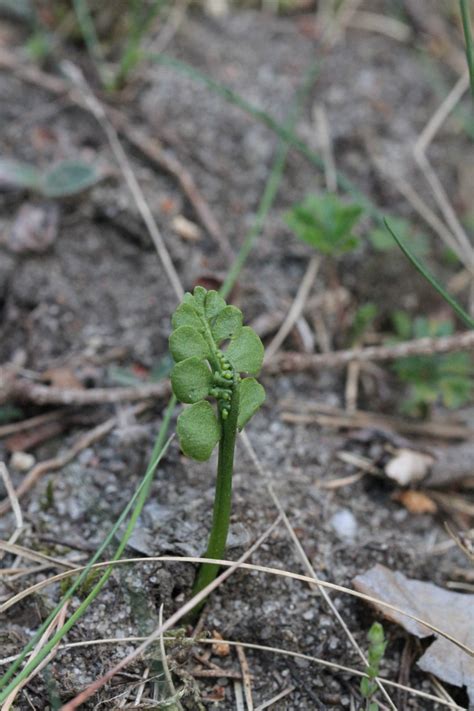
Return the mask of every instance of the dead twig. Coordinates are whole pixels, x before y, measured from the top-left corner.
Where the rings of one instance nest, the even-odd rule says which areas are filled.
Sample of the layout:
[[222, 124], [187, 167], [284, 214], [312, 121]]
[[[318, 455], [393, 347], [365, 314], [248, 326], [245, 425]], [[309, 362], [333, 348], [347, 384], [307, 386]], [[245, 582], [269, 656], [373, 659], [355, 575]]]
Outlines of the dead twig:
[[241, 668], [244, 692], [245, 699], [247, 707], [247, 711], [253, 711], [254, 709], [252, 691], [251, 676], [249, 667], [245, 652], [243, 647], [238, 645], [236, 649], [239, 662]]
[[408, 434], [416, 436], [430, 437], [434, 439], [458, 440], [474, 440], [474, 428], [459, 424], [452, 424], [448, 422], [421, 422], [385, 415], [381, 413], [359, 410], [349, 413], [341, 408], [334, 408], [312, 403], [310, 408], [305, 402], [286, 402], [282, 404], [286, 409], [281, 414], [282, 421], [294, 424], [314, 424], [325, 427], [331, 427], [345, 429], [355, 429], [370, 428], [394, 431], [403, 434]]
[[166, 631], [171, 628], [183, 617], [220, 585], [242, 565], [260, 546], [281, 521], [279, 516], [257, 541], [236, 561], [200, 592], [195, 595], [176, 612], [172, 615], [150, 635], [140, 645], [106, 673], [91, 684], [73, 699], [64, 705], [62, 711], [72, 711], [77, 708], [101, 688], [119, 672], [139, 656]]
[[[37, 482], [44, 474], [61, 469], [73, 460], [79, 453], [104, 437], [108, 434], [116, 427], [119, 422], [119, 417], [115, 416], [107, 420], [91, 430], [79, 437], [76, 441], [69, 449], [53, 458], [40, 462], [33, 467], [23, 480], [15, 492], [17, 499], [19, 499], [27, 493]], [[11, 502], [9, 498], [0, 504], [0, 515], [5, 514], [10, 507]], [[135, 406], [132, 411], [134, 415], [138, 414], [144, 411], [149, 405], [145, 403]]]
[[455, 351], [474, 351], [474, 332], [470, 331], [449, 336], [436, 338], [422, 338], [391, 345], [374, 346], [333, 352], [325, 354], [305, 354], [293, 352], [285, 352], [277, 355], [265, 366], [268, 373], [317, 371], [323, 368], [329, 368], [342, 367], [353, 361], [361, 362], [372, 361], [388, 361], [414, 355], [431, 355], [447, 353]]
[[[56, 410], [51, 412], [45, 413], [38, 416], [1, 426], [0, 427], [0, 438], [6, 437], [29, 429], [33, 429], [37, 427], [57, 420], [63, 416], [62, 410]], [[0, 400], [1, 398], [1, 379], [0, 381]]]
[[[23, 528], [23, 518], [21, 508], [18, 501], [18, 498], [13, 485], [6, 465], [2, 462], [0, 462], [0, 476], [3, 481], [8, 498], [9, 506], [12, 510], [15, 518], [16, 527], [9, 539], [8, 543], [12, 545], [17, 541]], [[0, 560], [4, 557], [4, 552], [0, 551]]]
[[170, 387], [167, 381], [146, 384], [129, 387], [84, 389], [64, 388], [39, 384], [19, 374], [12, 368], [8, 366], [0, 367], [0, 405], [11, 401], [31, 403], [38, 405], [49, 405], [82, 406], [102, 404], [112, 404], [120, 402], [135, 402], [146, 399], [160, 399], [166, 397], [170, 392]]

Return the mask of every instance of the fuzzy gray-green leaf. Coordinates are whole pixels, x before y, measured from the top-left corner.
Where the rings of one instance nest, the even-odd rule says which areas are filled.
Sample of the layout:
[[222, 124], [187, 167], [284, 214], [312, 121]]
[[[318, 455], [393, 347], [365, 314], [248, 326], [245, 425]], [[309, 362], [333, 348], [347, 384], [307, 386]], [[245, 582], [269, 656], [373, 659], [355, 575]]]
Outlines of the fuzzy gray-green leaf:
[[227, 349], [226, 354], [237, 372], [242, 372], [254, 375], [258, 374], [262, 366], [264, 354], [264, 347], [258, 335], [249, 327], [243, 327], [231, 341]]
[[175, 361], [178, 362], [194, 356], [201, 359], [208, 357], [209, 353], [209, 348], [203, 336], [195, 329], [189, 326], [181, 326], [170, 335], [169, 344], [170, 350]]
[[208, 459], [220, 438], [221, 433], [219, 423], [212, 407], [208, 401], [201, 401], [184, 410], [178, 418], [177, 425], [177, 431], [181, 448], [184, 454], [198, 461], [204, 461]]
[[218, 315], [211, 329], [213, 338], [219, 344], [228, 339], [239, 332], [242, 327], [242, 312], [234, 306], [226, 306]]
[[212, 374], [205, 362], [196, 357], [191, 357], [177, 363], [174, 367], [171, 373], [171, 382], [173, 391], [178, 400], [184, 403], [195, 403], [205, 398], [208, 394], [213, 382], [212, 378]]
[[176, 330], [182, 326], [189, 326], [199, 331], [202, 329], [202, 321], [191, 304], [183, 302], [175, 311], [172, 317], [172, 325], [174, 330]]
[[77, 194], [91, 187], [101, 179], [101, 176], [95, 167], [81, 161], [75, 160], [64, 160], [52, 168], [47, 172], [42, 180], [41, 189], [42, 194], [48, 197], [65, 197]]
[[6, 158], [0, 158], [0, 189], [5, 187], [7, 188], [39, 190], [41, 183], [41, 174], [33, 165]]
[[246, 378], [240, 382], [239, 401], [238, 429], [241, 430], [262, 405], [265, 400], [265, 391], [262, 385], [253, 378]]

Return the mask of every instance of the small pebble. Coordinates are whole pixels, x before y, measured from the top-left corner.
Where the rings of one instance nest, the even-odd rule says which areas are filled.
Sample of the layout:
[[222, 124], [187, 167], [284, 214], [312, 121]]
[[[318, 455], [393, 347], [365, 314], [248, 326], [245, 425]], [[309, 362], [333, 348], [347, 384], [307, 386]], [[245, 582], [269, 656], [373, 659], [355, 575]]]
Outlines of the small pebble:
[[17, 471], [21, 472], [25, 472], [32, 468], [36, 462], [35, 457], [31, 454], [22, 451], [14, 452], [10, 460], [10, 466]]
[[337, 535], [342, 539], [348, 541], [352, 541], [355, 539], [357, 532], [357, 522], [352, 512], [347, 509], [342, 509], [338, 511], [331, 517], [330, 522]]

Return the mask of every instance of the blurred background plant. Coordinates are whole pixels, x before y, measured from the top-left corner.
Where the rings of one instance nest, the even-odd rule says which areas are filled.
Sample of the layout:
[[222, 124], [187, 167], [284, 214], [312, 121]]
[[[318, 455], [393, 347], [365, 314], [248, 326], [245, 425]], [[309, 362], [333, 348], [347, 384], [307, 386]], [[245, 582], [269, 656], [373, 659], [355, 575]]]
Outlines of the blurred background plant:
[[[408, 386], [408, 398], [402, 402], [402, 410], [407, 414], [427, 417], [433, 405], [438, 402], [451, 409], [457, 408], [467, 403], [473, 395], [472, 358], [469, 353], [451, 353], [444, 355], [422, 356], [412, 356], [400, 359], [394, 363], [393, 368], [399, 379]], [[453, 321], [448, 319], [439, 319], [421, 316], [414, 318], [404, 311], [397, 311], [391, 316], [396, 336], [391, 342], [406, 341], [412, 338], [433, 338], [452, 335], [454, 331]]]

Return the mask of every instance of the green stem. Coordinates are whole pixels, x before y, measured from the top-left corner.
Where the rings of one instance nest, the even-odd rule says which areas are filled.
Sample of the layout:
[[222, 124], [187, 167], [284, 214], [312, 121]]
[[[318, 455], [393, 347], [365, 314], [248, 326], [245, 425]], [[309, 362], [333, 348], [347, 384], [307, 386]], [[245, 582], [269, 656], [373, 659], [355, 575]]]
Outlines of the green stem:
[[469, 0], [460, 0], [460, 6], [462, 21], [466, 47], [466, 56], [469, 70], [470, 82], [472, 97], [474, 101], [474, 44], [473, 40], [469, 4]]
[[[209, 558], [222, 559], [224, 556], [230, 522], [232, 491], [232, 478], [239, 409], [239, 390], [237, 376], [234, 372], [234, 379], [229, 414], [226, 420], [221, 418], [222, 436], [219, 444], [217, 478], [213, 512], [212, 526], [205, 557]], [[193, 597], [216, 578], [220, 566], [207, 563], [200, 566], [192, 591]], [[195, 618], [204, 605], [204, 601], [192, 610], [191, 619]]]

